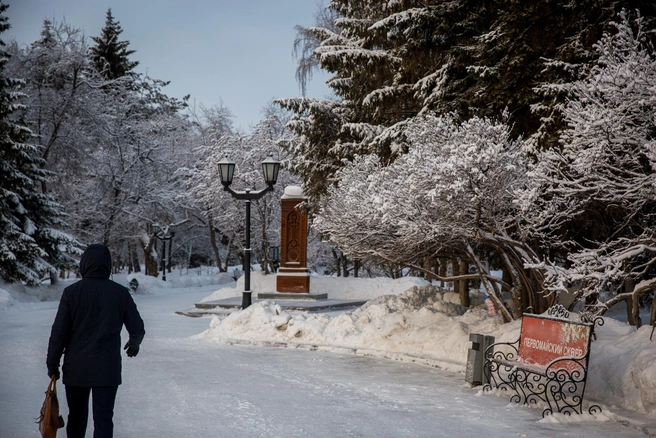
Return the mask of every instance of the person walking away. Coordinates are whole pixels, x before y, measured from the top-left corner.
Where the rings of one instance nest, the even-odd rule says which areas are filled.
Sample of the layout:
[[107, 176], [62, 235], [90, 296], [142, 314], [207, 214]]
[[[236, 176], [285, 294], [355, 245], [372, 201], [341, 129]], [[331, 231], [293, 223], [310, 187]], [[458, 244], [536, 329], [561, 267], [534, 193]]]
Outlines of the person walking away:
[[87, 426], [89, 409], [89, 398], [91, 393], [94, 430], [94, 438], [113, 437], [113, 412], [117, 390], [121, 382], [121, 331], [124, 324], [129, 334], [129, 339], [124, 348], [128, 357], [136, 357], [145, 334], [143, 321], [127, 288], [109, 279], [111, 272], [111, 255], [106, 245], [92, 244], [85, 249], [80, 262], [80, 272], [82, 279], [64, 289], [50, 335], [46, 362], [49, 378], [54, 374], [58, 380], [60, 361], [63, 354], [63, 380], [69, 412], [66, 430], [68, 438], [84, 438]]

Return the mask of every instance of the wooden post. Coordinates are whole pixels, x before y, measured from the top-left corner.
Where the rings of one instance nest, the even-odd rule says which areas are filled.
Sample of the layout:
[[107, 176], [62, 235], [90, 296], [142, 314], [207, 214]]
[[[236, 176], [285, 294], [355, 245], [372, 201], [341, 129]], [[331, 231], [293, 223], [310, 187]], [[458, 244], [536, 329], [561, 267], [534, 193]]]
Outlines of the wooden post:
[[307, 243], [308, 225], [307, 216], [295, 207], [307, 200], [301, 188], [297, 186], [287, 186], [281, 201], [280, 266], [276, 280], [276, 292], [297, 293], [309, 293], [310, 283], [310, 278], [307, 266]]

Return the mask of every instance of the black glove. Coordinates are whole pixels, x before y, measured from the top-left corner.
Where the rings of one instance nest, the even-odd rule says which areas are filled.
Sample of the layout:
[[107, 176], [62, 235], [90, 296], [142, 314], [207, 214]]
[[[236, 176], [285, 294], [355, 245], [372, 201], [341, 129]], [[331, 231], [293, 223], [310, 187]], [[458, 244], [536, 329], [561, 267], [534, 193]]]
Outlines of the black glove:
[[48, 377], [52, 378], [53, 374], [54, 375], [56, 380], [59, 380], [60, 376], [60, 373], [58, 368], [56, 369], [48, 369]]
[[137, 345], [132, 345], [129, 340], [124, 347], [124, 351], [125, 349], [128, 357], [136, 357], [139, 351], [139, 346]]

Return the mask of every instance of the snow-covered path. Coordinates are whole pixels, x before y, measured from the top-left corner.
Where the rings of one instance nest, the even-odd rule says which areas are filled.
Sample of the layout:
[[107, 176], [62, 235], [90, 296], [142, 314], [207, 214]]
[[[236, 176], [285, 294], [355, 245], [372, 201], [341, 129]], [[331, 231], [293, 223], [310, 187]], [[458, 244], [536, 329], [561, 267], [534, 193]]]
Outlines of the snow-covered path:
[[[123, 384], [119, 390], [115, 415], [116, 437], [334, 437], [338, 436], [433, 437], [511, 436], [544, 437], [636, 437], [639, 432], [614, 422], [553, 423], [541, 421], [541, 411], [510, 406], [505, 398], [482, 395], [465, 385], [462, 376], [424, 366], [368, 357], [302, 350], [223, 345], [189, 337], [206, 329], [210, 319], [193, 319], [175, 315], [174, 311], [185, 307], [209, 294], [207, 287], [172, 293], [135, 297], [146, 324], [147, 335], [139, 356], [134, 359], [124, 359]], [[37, 415], [47, 382], [44, 363], [47, 341], [57, 302], [18, 304], [0, 312], [0, 438], [39, 437], [32, 418]], [[59, 398], [64, 399], [62, 385]]]

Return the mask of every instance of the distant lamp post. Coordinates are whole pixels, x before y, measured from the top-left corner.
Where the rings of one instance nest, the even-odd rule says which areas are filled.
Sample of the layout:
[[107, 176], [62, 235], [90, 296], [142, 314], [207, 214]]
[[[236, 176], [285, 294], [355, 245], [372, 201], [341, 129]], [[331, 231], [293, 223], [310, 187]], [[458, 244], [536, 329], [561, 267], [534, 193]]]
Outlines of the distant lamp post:
[[163, 281], [166, 281], [166, 242], [172, 239], [174, 236], [177, 228], [177, 224], [171, 224], [163, 228], [157, 223], [152, 224], [152, 230], [155, 237], [161, 241], [162, 241], [162, 256], [161, 267], [163, 275]]
[[244, 263], [243, 267], [245, 276], [244, 289], [242, 296], [242, 309], [249, 307], [252, 303], [250, 284], [251, 249], [250, 244], [250, 223], [251, 201], [261, 199], [268, 191], [273, 191], [273, 187], [277, 180], [280, 167], [280, 162], [275, 160], [271, 154], [267, 159], [262, 162], [262, 168], [263, 174], [267, 187], [258, 191], [252, 191], [250, 188], [243, 191], [236, 191], [230, 188], [234, 175], [235, 163], [227, 158], [222, 159], [218, 164], [220, 178], [225, 190], [229, 192], [235, 199], [244, 200], [246, 204], [245, 248]]

